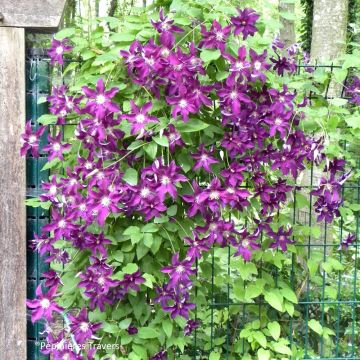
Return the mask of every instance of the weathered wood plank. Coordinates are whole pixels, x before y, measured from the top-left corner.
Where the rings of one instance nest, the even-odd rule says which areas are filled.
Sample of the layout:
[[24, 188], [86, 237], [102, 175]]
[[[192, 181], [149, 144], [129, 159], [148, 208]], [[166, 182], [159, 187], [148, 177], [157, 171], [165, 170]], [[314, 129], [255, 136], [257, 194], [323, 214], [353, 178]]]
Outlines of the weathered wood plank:
[[20, 135], [23, 131], [25, 120], [25, 38], [24, 29], [0, 27], [0, 163], [0, 359], [26, 359], [26, 308], [25, 303], [26, 293], [26, 215], [24, 202], [25, 196], [25, 159], [19, 156], [20, 145]]
[[19, 27], [39, 29], [49, 32], [56, 30], [61, 21], [66, 0], [0, 0], [0, 11], [3, 15], [3, 19], [0, 23], [0, 26], [11, 27]]

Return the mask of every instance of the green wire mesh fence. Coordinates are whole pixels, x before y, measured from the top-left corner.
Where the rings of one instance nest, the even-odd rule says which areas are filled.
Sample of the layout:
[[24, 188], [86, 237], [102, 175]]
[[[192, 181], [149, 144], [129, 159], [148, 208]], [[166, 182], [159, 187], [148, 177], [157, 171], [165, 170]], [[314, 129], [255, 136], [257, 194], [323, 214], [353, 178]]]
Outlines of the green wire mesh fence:
[[[278, 257], [286, 257], [285, 266], [249, 265], [247, 271], [257, 273], [259, 277], [269, 274], [275, 278], [276, 285], [281, 286], [280, 278], [288, 280], [299, 299], [294, 309], [294, 316], [274, 310], [259, 296], [257, 302], [247, 303], [239, 301], [238, 294], [246, 290], [246, 281], [241, 282], [239, 287], [230, 286], [228, 279], [239, 277], [239, 270], [230, 248], [214, 248], [210, 256], [209, 274], [211, 274], [210, 295], [207, 301], [208, 305], [204, 311], [209, 320], [210, 327], [194, 330], [191, 348], [187, 352], [189, 359], [208, 359], [213, 349], [222, 349], [221, 359], [242, 359], [248, 348], [246, 341], [242, 337], [242, 332], [246, 331], [246, 324], [257, 323], [261, 326], [262, 319], [269, 314], [280, 323], [284, 336], [288, 338], [290, 348], [294, 345], [301, 350], [296, 359], [360, 359], [360, 302], [358, 266], [358, 242], [353, 242], [345, 252], [338, 250], [345, 228], [359, 235], [359, 216], [356, 211], [350, 225], [342, 220], [335, 224], [317, 224], [315, 215], [312, 210], [313, 200], [310, 191], [316, 186], [321, 175], [318, 169], [312, 167], [301, 180], [301, 186], [294, 189], [292, 203], [293, 207], [291, 216], [293, 223], [308, 226], [309, 234], [305, 242], [297, 242], [296, 245], [306, 261], [292, 254], [288, 255], [279, 252]], [[32, 55], [28, 61], [27, 112], [36, 127], [36, 118], [47, 111], [47, 104], [38, 104], [38, 98], [49, 93], [49, 62], [44, 56]], [[27, 158], [27, 184], [29, 197], [39, 194], [41, 181], [47, 181], [48, 172], [40, 172], [41, 168], [46, 162], [46, 158], [42, 155], [39, 159]], [[41, 272], [47, 268], [39, 257], [28, 250], [28, 297], [32, 298], [36, 286], [41, 280]], [[33, 326], [29, 321], [28, 332], [29, 359], [47, 359], [47, 356], [41, 355], [35, 343], [43, 338], [41, 326]], [[28, 208], [28, 239], [33, 238], [33, 232], [39, 232], [41, 224], [47, 221], [48, 214], [43, 210]], [[344, 200], [360, 207], [360, 181], [349, 180], [342, 189]], [[348, 151], [353, 151], [353, 158], [360, 160], [359, 144], [343, 144]], [[331, 74], [336, 66], [322, 66]], [[309, 200], [309, 207], [302, 206], [304, 197]], [[324, 92], [324, 97], [328, 98], [329, 86]], [[318, 322], [321, 326], [321, 331], [316, 328]], [[292, 358], [285, 354], [283, 359]]]

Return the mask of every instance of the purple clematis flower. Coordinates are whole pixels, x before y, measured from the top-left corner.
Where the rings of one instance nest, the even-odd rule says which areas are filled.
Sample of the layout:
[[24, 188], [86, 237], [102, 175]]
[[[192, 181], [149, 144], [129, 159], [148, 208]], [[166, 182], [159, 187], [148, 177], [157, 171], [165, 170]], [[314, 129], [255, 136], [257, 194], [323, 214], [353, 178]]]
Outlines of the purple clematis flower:
[[40, 138], [43, 134], [45, 130], [45, 126], [40, 126], [34, 133], [32, 130], [31, 125], [31, 121], [28, 121], [25, 126], [25, 131], [26, 132], [21, 135], [21, 139], [22, 147], [21, 146], [20, 152], [21, 156], [25, 156], [28, 150], [31, 150], [31, 153], [33, 157], [38, 157], [39, 155], [39, 151], [38, 153]]
[[194, 164], [193, 170], [196, 170], [200, 168], [204, 168], [208, 173], [211, 173], [212, 171], [210, 167], [213, 163], [214, 164], [218, 163], [218, 160], [217, 160], [212, 156], [215, 150], [216, 149], [212, 148], [208, 152], [205, 148], [205, 144], [201, 144], [199, 147], [199, 152], [195, 153], [194, 152], [191, 156], [196, 160], [195, 166]]
[[150, 20], [155, 29], [160, 33], [167, 32], [171, 32], [171, 33], [175, 32], [180, 33], [185, 31], [174, 24], [174, 20], [171, 19], [164, 15], [164, 10], [165, 9], [161, 8], [159, 14], [159, 21]]
[[179, 261], [179, 253], [175, 253], [172, 258], [172, 265], [167, 266], [162, 268], [161, 272], [169, 274], [170, 279], [169, 280], [169, 286], [174, 286], [180, 283], [189, 281], [190, 276], [196, 273], [196, 269], [192, 269], [193, 261], [192, 259], [186, 259]]
[[147, 115], [152, 107], [152, 102], [149, 102], [143, 105], [141, 108], [137, 106], [133, 100], [130, 101], [132, 113], [130, 114], [124, 114], [120, 117], [127, 120], [131, 123], [131, 135], [139, 135], [140, 138], [144, 134], [145, 130], [145, 125], [151, 122], [155, 123], [159, 120], [154, 116]]
[[141, 290], [140, 289], [139, 285], [140, 285], [145, 282], [145, 280], [141, 275], [140, 269], [134, 273], [130, 274], [125, 274], [123, 280], [119, 282], [119, 286], [123, 286], [124, 290], [126, 293], [131, 289], [137, 292]]
[[248, 36], [253, 36], [257, 31], [257, 29], [255, 25], [260, 16], [259, 15], [254, 9], [248, 8], [243, 9], [245, 10], [237, 9], [238, 13], [238, 15], [233, 17], [231, 17], [231, 21], [235, 28], [234, 33], [234, 35], [238, 35], [242, 33], [244, 41]]
[[177, 146], [181, 147], [185, 145], [184, 141], [181, 138], [181, 136], [179, 132], [178, 132], [173, 124], [169, 124], [167, 129], [164, 131], [164, 135], [167, 136], [169, 144], [169, 148], [172, 153], [175, 151], [175, 147]]
[[120, 111], [119, 106], [110, 100], [118, 93], [119, 89], [114, 87], [109, 90], [105, 90], [104, 80], [101, 77], [97, 82], [95, 90], [85, 86], [81, 88], [88, 99], [88, 101], [83, 111], [88, 113], [92, 115], [96, 115], [98, 119], [103, 119], [107, 111], [115, 113]]
[[201, 322], [200, 320], [188, 320], [184, 329], [184, 335], [187, 336], [191, 335], [192, 332], [200, 326]]
[[44, 146], [43, 150], [50, 153], [48, 157], [49, 161], [54, 160], [52, 159], [57, 158], [61, 160], [65, 160], [64, 159], [63, 153], [71, 148], [71, 145], [67, 143], [63, 144], [61, 141], [62, 134], [60, 132], [59, 134], [53, 137], [49, 135], [48, 138], [48, 145]]
[[343, 239], [342, 239], [339, 247], [338, 250], [348, 249], [350, 245], [356, 242], [356, 235], [354, 234], [349, 234]]
[[58, 64], [62, 65], [64, 64], [63, 57], [64, 53], [69, 52], [74, 48], [69, 44], [70, 40], [66, 38], [62, 40], [57, 40], [53, 38], [51, 43], [51, 47], [48, 51], [48, 55], [50, 56], [50, 61], [51, 65], [53, 65], [57, 62]]
[[75, 339], [78, 344], [84, 344], [87, 340], [92, 338], [95, 332], [101, 328], [102, 324], [100, 323], [91, 323], [88, 318], [87, 308], [83, 308], [77, 316], [69, 315], [71, 322], [70, 328], [73, 335]]
[[64, 309], [57, 305], [54, 300], [55, 294], [57, 290], [57, 287], [51, 287], [46, 294], [42, 294], [41, 284], [36, 288], [36, 293], [37, 299], [31, 300], [27, 300], [26, 303], [29, 308], [33, 309], [31, 319], [33, 323], [37, 321], [41, 318], [44, 318], [49, 321], [53, 318], [53, 312], [61, 313]]
[[295, 242], [289, 239], [292, 233], [292, 229], [285, 230], [283, 226], [282, 226], [277, 230], [279, 231], [275, 232], [269, 227], [267, 229], [267, 233], [274, 241], [271, 243], [270, 248], [279, 248], [279, 246], [284, 253], [287, 249], [287, 245], [289, 244], [293, 244]]
[[231, 26], [227, 26], [223, 27], [215, 20], [214, 20], [209, 32], [203, 24], [201, 27], [202, 40], [200, 41], [199, 45], [200, 49], [202, 47], [213, 49], [219, 49], [223, 52], [225, 48], [226, 41], [229, 36], [231, 30]]

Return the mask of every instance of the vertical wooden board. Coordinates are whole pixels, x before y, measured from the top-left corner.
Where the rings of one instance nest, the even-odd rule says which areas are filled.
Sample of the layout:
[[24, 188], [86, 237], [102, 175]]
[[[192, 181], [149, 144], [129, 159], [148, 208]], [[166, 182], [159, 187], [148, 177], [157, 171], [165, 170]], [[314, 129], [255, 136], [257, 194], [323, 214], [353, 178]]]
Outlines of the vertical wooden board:
[[25, 115], [25, 41], [24, 29], [0, 27], [0, 177], [0, 355], [0, 359], [26, 359], [26, 308], [25, 304], [26, 294], [26, 217], [24, 201], [25, 197], [25, 159], [20, 157], [19, 152], [21, 146], [20, 136], [24, 129]]

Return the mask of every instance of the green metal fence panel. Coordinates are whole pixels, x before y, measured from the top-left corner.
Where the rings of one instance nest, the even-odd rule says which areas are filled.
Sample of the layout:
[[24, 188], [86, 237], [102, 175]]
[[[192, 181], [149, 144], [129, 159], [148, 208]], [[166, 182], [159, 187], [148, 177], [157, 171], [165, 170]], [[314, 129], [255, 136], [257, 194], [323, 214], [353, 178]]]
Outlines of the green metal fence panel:
[[[43, 54], [42, 50], [30, 49], [26, 63], [26, 110], [27, 120], [31, 120], [33, 130], [38, 128], [37, 118], [48, 112], [48, 105], [45, 103], [38, 103], [40, 98], [47, 95], [50, 91], [49, 74], [49, 61]], [[48, 222], [49, 212], [39, 207], [40, 208], [27, 207], [27, 243], [28, 247], [27, 254], [27, 298], [34, 298], [36, 288], [43, 280], [42, 273], [48, 269], [49, 265], [45, 263], [38, 253], [32, 249], [31, 239], [34, 239], [34, 234], [40, 234], [42, 226]], [[41, 182], [48, 181], [49, 171], [40, 171], [47, 162], [47, 155], [41, 150], [45, 143], [47, 134], [45, 134], [40, 145], [40, 158], [34, 158], [30, 155], [27, 156], [26, 165], [26, 178], [27, 198], [37, 197], [41, 190]], [[44, 330], [44, 324], [39, 322], [32, 324], [28, 314], [27, 334], [28, 360], [42, 360], [49, 359], [49, 357], [41, 353], [40, 343], [45, 337]]]

